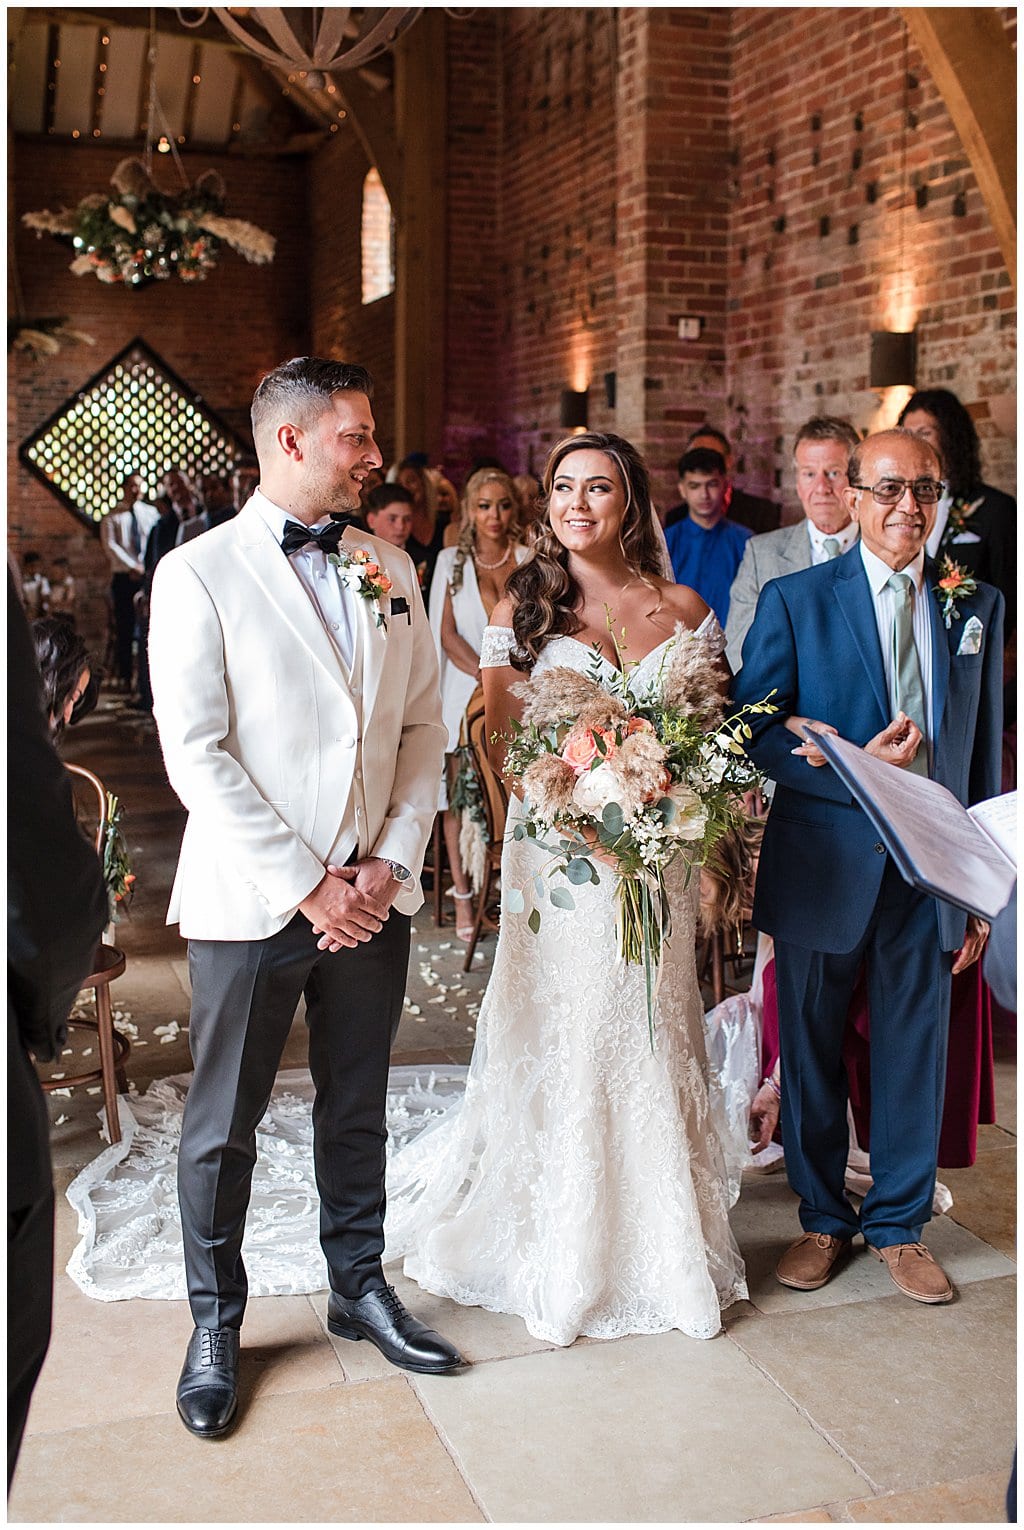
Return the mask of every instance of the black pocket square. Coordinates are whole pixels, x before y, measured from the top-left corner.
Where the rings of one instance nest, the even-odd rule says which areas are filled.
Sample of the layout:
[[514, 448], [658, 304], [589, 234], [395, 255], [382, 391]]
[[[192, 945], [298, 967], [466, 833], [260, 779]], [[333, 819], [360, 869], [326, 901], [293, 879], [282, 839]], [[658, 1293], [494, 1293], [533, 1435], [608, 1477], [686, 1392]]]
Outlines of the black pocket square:
[[391, 599], [390, 608], [392, 616], [397, 616], [403, 614], [407, 616], [407, 621], [411, 623], [411, 618], [409, 604], [405, 598], [401, 597]]

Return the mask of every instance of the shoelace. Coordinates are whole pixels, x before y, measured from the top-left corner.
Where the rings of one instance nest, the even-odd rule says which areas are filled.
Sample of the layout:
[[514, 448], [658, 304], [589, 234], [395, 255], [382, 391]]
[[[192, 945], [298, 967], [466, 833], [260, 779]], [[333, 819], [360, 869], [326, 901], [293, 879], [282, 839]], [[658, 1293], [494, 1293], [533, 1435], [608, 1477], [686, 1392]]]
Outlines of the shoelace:
[[388, 1284], [380, 1293], [381, 1304], [389, 1317], [395, 1320], [407, 1316], [406, 1311], [394, 1288]]
[[201, 1329], [201, 1363], [205, 1366], [220, 1366], [226, 1363], [228, 1356], [228, 1344], [227, 1333], [223, 1330]]

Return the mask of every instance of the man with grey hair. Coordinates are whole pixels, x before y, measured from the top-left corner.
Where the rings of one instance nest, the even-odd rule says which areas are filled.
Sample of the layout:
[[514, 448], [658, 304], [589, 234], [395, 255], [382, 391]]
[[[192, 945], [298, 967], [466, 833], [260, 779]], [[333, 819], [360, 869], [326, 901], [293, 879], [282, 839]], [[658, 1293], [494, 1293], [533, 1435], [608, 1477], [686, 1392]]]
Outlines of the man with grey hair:
[[358, 366], [300, 357], [275, 369], [257, 386], [252, 411], [260, 484], [236, 516], [167, 554], [154, 574], [149, 641], [154, 709], [169, 780], [189, 812], [168, 917], [188, 940], [192, 995], [189, 1039], [194, 1062], [179, 1151], [178, 1185], [189, 1298], [195, 1326], [177, 1389], [177, 1408], [186, 1428], [203, 1439], [225, 1435], [235, 1419], [240, 1328], [247, 1298], [242, 1239], [256, 1153], [256, 1136], [300, 998], [304, 998], [313, 1084], [314, 1163], [321, 1204], [320, 1237], [330, 1282], [327, 1328], [340, 1337], [369, 1340], [395, 1365], [418, 1372], [449, 1372], [463, 1364], [455, 1347], [408, 1313], [382, 1274], [386, 1093], [390, 1047], [402, 1012], [412, 915], [423, 901], [418, 876], [434, 817], [445, 742], [434, 648], [411, 560], [404, 552], [349, 524], [367, 474], [379, 466], [368, 374]]
[[769, 580], [839, 557], [857, 540], [858, 530], [843, 499], [842, 491], [847, 485], [847, 459], [860, 440], [852, 424], [836, 417], [812, 417], [796, 433], [793, 453], [797, 493], [804, 511], [804, 520], [750, 539], [731, 589], [726, 631], [728, 660], [735, 675], [741, 667], [743, 642], [754, 617], [760, 591]]

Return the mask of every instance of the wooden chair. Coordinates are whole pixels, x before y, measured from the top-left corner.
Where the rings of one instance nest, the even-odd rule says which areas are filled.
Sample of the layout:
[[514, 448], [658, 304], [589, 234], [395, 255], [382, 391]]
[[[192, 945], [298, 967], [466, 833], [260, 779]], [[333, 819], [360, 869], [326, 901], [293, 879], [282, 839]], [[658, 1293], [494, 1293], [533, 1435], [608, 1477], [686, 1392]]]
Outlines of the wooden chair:
[[[97, 1021], [75, 1018], [68, 1021], [69, 1027], [93, 1031], [97, 1037], [100, 1064], [97, 1068], [59, 1078], [45, 1078], [40, 1081], [45, 1092], [99, 1082], [102, 1087], [109, 1137], [112, 1143], [120, 1142], [121, 1136], [116, 1093], [128, 1093], [128, 1083], [124, 1067], [130, 1052], [129, 1040], [114, 1029], [110, 985], [126, 969], [126, 956], [118, 949], [100, 940], [90, 974], [82, 980], [81, 990], [94, 990]], [[83, 791], [90, 805], [86, 810], [90, 823], [94, 814], [98, 817], [95, 838], [97, 853], [102, 857], [107, 824], [107, 793], [102, 781], [86, 768], [67, 764], [66, 769], [82, 786], [76, 790], [76, 804], [80, 803]]]
[[491, 899], [495, 879], [499, 876], [508, 805], [508, 793], [504, 783], [492, 768], [488, 755], [486, 726], [482, 696], [471, 701], [463, 724], [466, 740], [471, 748], [480, 783], [485, 817], [486, 850], [485, 871], [477, 901], [473, 933], [466, 952], [464, 971], [469, 971]]

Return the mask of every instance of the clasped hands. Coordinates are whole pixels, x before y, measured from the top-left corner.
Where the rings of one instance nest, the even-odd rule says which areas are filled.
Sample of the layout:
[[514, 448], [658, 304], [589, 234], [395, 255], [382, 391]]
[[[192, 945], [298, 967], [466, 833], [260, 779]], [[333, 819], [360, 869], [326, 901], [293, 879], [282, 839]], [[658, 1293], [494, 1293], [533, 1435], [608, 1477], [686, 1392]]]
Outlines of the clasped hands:
[[392, 902], [401, 885], [394, 878], [388, 865], [379, 859], [371, 857], [345, 868], [328, 864], [324, 878], [299, 905], [299, 911], [310, 921], [314, 934], [319, 936], [318, 949], [334, 952], [370, 941], [388, 919]]

